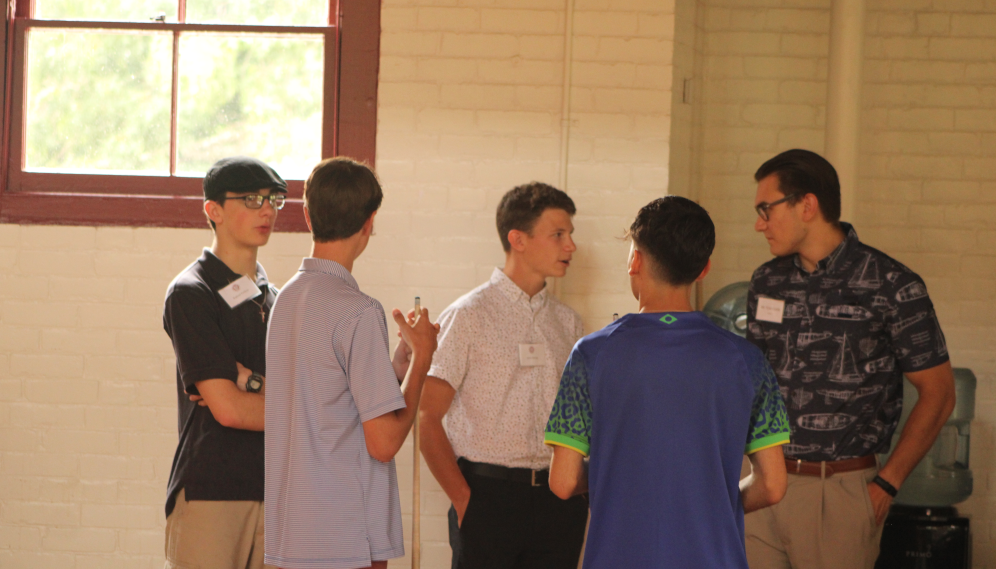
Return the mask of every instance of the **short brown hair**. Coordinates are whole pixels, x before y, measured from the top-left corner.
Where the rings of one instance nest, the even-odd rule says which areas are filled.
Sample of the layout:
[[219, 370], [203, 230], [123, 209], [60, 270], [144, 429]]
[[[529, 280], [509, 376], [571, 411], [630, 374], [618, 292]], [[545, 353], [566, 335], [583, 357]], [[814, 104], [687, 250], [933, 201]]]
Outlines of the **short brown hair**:
[[314, 242], [325, 242], [345, 239], [357, 233], [366, 221], [380, 207], [383, 197], [382, 189], [373, 171], [366, 165], [345, 157], [337, 157], [324, 160], [315, 167], [305, 183], [304, 200], [311, 225]]
[[532, 182], [514, 188], [505, 194], [497, 207], [496, 222], [499, 235], [505, 252], [510, 252], [511, 246], [507, 235], [513, 229], [528, 233], [532, 231], [538, 219], [546, 209], [562, 209], [572, 216], [576, 213], [575, 204], [566, 193], [547, 184], [539, 182]]

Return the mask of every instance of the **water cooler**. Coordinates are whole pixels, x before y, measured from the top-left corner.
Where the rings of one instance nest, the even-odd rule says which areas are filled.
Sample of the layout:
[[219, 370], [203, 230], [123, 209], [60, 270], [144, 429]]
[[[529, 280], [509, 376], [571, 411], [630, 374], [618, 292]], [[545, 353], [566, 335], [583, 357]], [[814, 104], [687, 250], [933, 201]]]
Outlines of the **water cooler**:
[[[969, 465], [970, 422], [974, 417], [976, 378], [970, 369], [955, 368], [956, 407], [930, 450], [903, 484], [886, 520], [876, 569], [967, 569], [971, 566], [969, 520], [959, 516], [953, 505], [967, 499], [973, 491], [972, 474]], [[739, 282], [727, 286], [715, 293], [704, 306], [704, 312], [718, 326], [745, 337], [747, 326], [747, 282]], [[910, 412], [919, 396], [911, 384], [904, 378], [903, 412], [890, 448], [895, 447]], [[884, 463], [889, 455], [882, 455], [880, 462]]]
[[[956, 407], [932, 447], [903, 484], [886, 521], [876, 569], [968, 569], [971, 565], [971, 547], [968, 518], [960, 517], [953, 505], [967, 499], [973, 491], [972, 475], [969, 465], [970, 422], [974, 417], [976, 378], [970, 369], [955, 368]], [[917, 400], [918, 394], [911, 384], [904, 379], [904, 395], [903, 413], [892, 444], [894, 448], [911, 409]]]

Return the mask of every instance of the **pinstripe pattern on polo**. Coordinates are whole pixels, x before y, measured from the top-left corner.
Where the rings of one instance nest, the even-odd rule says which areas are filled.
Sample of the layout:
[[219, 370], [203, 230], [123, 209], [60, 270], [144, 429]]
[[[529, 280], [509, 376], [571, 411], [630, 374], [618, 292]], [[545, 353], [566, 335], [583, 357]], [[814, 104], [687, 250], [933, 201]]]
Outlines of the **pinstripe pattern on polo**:
[[287, 283], [273, 306], [267, 340], [266, 428], [265, 435], [265, 563], [291, 569], [367, 567], [371, 562], [404, 556], [400, 503], [395, 464], [379, 462], [368, 454], [361, 423], [406, 406], [390, 358], [386, 319], [381, 303], [361, 292], [353, 276], [337, 262], [306, 257], [298, 273]]

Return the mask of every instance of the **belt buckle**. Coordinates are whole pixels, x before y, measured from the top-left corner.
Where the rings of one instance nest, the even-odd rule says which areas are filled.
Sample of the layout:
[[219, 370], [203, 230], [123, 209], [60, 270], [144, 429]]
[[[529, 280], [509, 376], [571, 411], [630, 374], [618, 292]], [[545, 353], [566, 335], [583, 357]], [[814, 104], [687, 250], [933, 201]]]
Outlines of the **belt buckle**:
[[536, 470], [531, 470], [531, 486], [534, 487], [538, 487], [542, 485], [536, 483]]

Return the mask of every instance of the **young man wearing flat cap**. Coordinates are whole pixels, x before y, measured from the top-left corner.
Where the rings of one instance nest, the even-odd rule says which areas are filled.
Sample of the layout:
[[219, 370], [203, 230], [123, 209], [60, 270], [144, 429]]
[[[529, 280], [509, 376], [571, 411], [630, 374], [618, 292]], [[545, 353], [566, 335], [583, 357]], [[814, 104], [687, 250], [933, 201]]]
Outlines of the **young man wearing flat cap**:
[[176, 277], [167, 290], [163, 316], [164, 328], [172, 341], [176, 357], [179, 441], [170, 474], [166, 506], [165, 568], [260, 569], [263, 565], [264, 423], [265, 341], [269, 312], [277, 292], [256, 260], [258, 248], [267, 243], [286, 194], [286, 183], [272, 168], [257, 159], [233, 156], [216, 162], [204, 177], [204, 211], [215, 234], [211, 247]]

